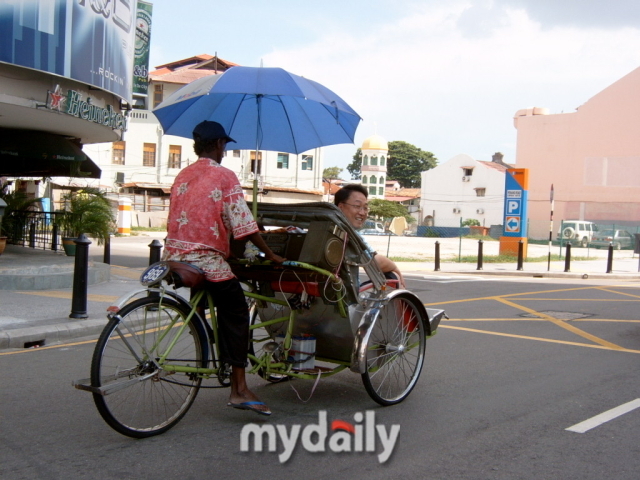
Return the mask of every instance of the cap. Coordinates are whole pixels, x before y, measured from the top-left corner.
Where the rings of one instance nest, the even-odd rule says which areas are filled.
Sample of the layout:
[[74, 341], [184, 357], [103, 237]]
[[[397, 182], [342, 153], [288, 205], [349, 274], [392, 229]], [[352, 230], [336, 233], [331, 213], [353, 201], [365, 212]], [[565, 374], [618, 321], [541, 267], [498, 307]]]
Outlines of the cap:
[[207, 141], [216, 140], [222, 138], [229, 142], [236, 142], [232, 138], [227, 135], [223, 126], [217, 122], [213, 121], [203, 121], [194, 128], [193, 135], [194, 140], [200, 140]]

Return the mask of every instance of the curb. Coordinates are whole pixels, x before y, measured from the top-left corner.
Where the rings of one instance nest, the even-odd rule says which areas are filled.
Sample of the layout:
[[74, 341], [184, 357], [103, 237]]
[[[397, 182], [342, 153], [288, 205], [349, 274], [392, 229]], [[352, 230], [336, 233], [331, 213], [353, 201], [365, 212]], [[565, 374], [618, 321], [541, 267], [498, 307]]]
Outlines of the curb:
[[5, 330], [0, 332], [0, 350], [15, 349], [25, 349], [25, 343], [34, 342], [43, 342], [43, 346], [48, 346], [62, 343], [67, 341], [90, 336], [97, 336], [104, 328], [108, 320], [105, 315], [104, 319], [74, 321], [67, 319], [60, 319], [60, 323], [46, 325]]
[[[58, 268], [50, 267], [41, 267], [32, 272], [26, 274], [22, 273], [3, 273], [0, 277], [0, 290], [54, 290], [68, 288], [72, 288], [74, 277], [73, 265], [69, 265]], [[104, 263], [94, 262], [90, 262], [87, 274], [87, 281], [88, 285], [94, 285], [110, 281], [111, 266]], [[23, 272], [28, 269], [24, 268], [22, 269], [14, 269], [18, 272]]]
[[513, 271], [487, 271], [483, 270], [461, 271], [441, 271], [437, 273], [458, 274], [472, 274], [483, 275], [506, 276], [520, 276], [538, 278], [557, 278], [580, 279], [615, 279], [640, 280], [640, 274], [626, 273], [609, 273], [611, 274], [601, 273], [573, 272], [537, 272]]

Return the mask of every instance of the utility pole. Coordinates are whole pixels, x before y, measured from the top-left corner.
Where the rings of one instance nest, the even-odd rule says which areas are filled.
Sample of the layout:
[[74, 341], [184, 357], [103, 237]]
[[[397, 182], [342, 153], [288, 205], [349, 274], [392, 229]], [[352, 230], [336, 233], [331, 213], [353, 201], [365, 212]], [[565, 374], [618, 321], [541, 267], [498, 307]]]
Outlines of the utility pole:
[[550, 228], [549, 232], [548, 253], [548, 271], [550, 271], [551, 254], [552, 240], [553, 224], [554, 202], [554, 187], [551, 183], [550, 196]]

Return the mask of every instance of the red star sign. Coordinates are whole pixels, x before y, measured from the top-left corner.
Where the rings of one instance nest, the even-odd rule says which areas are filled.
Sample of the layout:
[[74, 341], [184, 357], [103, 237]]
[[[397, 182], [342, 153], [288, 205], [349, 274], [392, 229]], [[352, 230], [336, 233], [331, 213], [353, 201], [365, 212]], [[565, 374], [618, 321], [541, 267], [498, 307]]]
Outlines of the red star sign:
[[60, 111], [63, 105], [66, 98], [61, 92], [59, 85], [57, 84], [54, 92], [49, 91], [48, 93], [50, 98], [49, 108], [53, 110], [54, 109]]

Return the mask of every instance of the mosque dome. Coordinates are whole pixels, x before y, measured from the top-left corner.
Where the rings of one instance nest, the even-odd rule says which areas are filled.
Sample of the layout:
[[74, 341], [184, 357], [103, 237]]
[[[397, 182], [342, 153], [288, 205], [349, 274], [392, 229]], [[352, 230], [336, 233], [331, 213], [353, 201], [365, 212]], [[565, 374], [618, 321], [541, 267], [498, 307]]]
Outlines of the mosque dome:
[[386, 140], [382, 137], [378, 135], [372, 135], [363, 141], [361, 149], [364, 150], [381, 150], [388, 151], [388, 144]]

